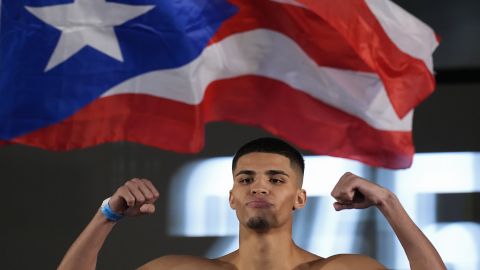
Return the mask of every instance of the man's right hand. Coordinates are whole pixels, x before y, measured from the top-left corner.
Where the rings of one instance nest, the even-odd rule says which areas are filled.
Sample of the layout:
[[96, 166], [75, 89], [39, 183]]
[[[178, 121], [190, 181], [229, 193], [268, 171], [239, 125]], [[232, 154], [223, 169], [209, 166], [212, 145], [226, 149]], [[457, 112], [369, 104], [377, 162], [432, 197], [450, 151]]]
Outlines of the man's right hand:
[[111, 197], [109, 203], [110, 207], [113, 211], [130, 217], [148, 214], [153, 214], [155, 211], [155, 207], [154, 202], [159, 198], [159, 193], [152, 183], [146, 179], [141, 179], [135, 178], [128, 181], [120, 187], [117, 190]]
[[[97, 261], [98, 254], [106, 238], [116, 223], [107, 221], [101, 211], [97, 211], [94, 217], [68, 250], [58, 268], [60, 270], [66, 270], [95, 269]], [[116, 192], [112, 195], [109, 201], [109, 205], [112, 211], [131, 217], [149, 214], [153, 214], [155, 210], [154, 202], [158, 199], [159, 195], [158, 191], [149, 180], [136, 178], [126, 182], [125, 184], [118, 188]]]

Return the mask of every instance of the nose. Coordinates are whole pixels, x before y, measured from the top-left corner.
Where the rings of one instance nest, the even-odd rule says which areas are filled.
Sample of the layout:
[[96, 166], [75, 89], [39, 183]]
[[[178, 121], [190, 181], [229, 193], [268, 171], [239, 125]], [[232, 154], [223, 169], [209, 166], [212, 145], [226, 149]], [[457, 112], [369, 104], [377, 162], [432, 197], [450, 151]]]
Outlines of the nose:
[[269, 189], [262, 184], [260, 183], [255, 183], [255, 184], [251, 186], [251, 194], [254, 195], [268, 195], [269, 193]]

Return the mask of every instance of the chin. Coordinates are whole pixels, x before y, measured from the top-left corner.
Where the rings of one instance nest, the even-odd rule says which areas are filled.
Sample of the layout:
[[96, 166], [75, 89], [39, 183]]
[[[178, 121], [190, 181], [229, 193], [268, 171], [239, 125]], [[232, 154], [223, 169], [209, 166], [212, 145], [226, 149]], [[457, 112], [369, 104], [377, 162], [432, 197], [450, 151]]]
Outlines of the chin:
[[267, 218], [263, 217], [260, 217], [256, 216], [258, 217], [253, 217], [248, 220], [247, 223], [247, 227], [254, 230], [265, 231], [270, 229], [271, 227], [271, 223]]

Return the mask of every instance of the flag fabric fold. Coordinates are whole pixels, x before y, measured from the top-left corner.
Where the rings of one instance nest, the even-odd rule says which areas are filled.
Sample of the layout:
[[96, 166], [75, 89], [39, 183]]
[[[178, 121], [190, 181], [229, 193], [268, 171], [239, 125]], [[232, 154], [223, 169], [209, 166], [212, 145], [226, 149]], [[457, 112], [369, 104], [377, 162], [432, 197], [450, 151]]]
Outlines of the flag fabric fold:
[[302, 148], [316, 153], [355, 159], [371, 165], [392, 168], [410, 167], [414, 150], [411, 133], [413, 109], [433, 91], [435, 86], [431, 56], [437, 44], [436, 36], [429, 27], [391, 2], [382, 0], [335, 1], [279, 0], [196, 0], [176, 2], [149, 0], [116, 3], [102, 0], [77, 0], [70, 3], [60, 3], [22, 0], [5, 2], [1, 5], [0, 49], [0, 138], [5, 144], [20, 143], [52, 150], [67, 150], [92, 146], [106, 142], [130, 141], [177, 152], [194, 153], [203, 149], [205, 123], [217, 121], [227, 121], [260, 127]]

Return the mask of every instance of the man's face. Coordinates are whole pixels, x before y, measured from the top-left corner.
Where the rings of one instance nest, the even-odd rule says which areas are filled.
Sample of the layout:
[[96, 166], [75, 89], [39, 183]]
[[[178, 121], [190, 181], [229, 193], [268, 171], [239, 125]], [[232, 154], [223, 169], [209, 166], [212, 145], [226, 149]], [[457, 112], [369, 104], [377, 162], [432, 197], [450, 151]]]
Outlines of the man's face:
[[241, 224], [253, 229], [260, 230], [265, 230], [282, 226], [286, 224], [291, 224], [291, 220], [292, 210], [304, 207], [306, 200], [306, 196], [305, 191], [300, 188], [299, 184], [302, 176], [299, 168], [293, 167], [289, 159], [282, 155], [270, 153], [253, 152], [245, 155], [238, 159], [236, 167], [233, 172], [234, 182], [233, 187], [230, 193], [230, 206], [236, 210], [237, 216]]

